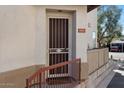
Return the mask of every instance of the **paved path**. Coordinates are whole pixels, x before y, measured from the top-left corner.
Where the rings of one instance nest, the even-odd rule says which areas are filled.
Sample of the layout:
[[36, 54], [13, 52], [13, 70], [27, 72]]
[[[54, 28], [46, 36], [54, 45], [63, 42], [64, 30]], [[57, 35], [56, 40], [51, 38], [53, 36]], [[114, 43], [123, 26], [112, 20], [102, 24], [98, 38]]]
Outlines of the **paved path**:
[[112, 79], [107, 87], [108, 88], [124, 88], [124, 63], [118, 63], [119, 67], [119, 69], [115, 69], [113, 70], [115, 73], [114, 77]]
[[106, 88], [114, 76], [115, 74], [116, 73], [112, 71], [109, 73], [110, 74], [106, 76], [97, 86], [97, 88]]

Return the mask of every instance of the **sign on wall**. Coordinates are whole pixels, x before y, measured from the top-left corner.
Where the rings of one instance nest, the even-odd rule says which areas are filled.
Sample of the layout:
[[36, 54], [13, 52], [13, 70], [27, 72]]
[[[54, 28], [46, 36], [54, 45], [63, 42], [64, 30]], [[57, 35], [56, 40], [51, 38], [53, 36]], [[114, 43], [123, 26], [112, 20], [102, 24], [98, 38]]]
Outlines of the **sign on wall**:
[[78, 28], [78, 32], [81, 33], [85, 33], [86, 31], [86, 29], [84, 28]]

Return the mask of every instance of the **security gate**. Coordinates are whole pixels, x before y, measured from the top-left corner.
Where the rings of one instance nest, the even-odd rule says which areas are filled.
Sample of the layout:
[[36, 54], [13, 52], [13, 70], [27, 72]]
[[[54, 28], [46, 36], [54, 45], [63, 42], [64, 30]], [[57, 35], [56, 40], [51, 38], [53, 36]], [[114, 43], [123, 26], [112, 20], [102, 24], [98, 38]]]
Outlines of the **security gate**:
[[[67, 61], [70, 59], [70, 56], [69, 56], [71, 52], [70, 53], [71, 49], [69, 49], [69, 35], [70, 37], [69, 32], [69, 19], [67, 18], [49, 18], [49, 65], [52, 65], [57, 64], [62, 62]], [[68, 67], [69, 69], [68, 65], [64, 66], [63, 68], [59, 68], [56, 70], [51, 71], [50, 74], [61, 74], [68, 73]]]

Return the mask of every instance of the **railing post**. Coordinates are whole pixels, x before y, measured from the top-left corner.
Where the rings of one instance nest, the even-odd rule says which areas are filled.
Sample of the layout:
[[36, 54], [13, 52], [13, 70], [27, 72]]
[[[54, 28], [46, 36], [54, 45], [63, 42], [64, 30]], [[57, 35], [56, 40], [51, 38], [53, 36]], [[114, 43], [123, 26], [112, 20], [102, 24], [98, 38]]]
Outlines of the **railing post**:
[[41, 88], [41, 72], [39, 75], [39, 88]]
[[79, 83], [80, 85], [81, 77], [81, 59], [79, 59]]
[[26, 88], [29, 88], [29, 82], [27, 78], [26, 81]]

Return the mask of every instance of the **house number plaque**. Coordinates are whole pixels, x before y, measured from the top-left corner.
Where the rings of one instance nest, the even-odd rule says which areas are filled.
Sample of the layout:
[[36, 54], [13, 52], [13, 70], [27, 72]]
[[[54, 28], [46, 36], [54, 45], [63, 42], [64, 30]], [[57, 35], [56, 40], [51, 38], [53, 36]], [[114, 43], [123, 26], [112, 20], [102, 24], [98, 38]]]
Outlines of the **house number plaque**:
[[78, 28], [78, 32], [81, 33], [85, 33], [87, 31], [83, 28]]

